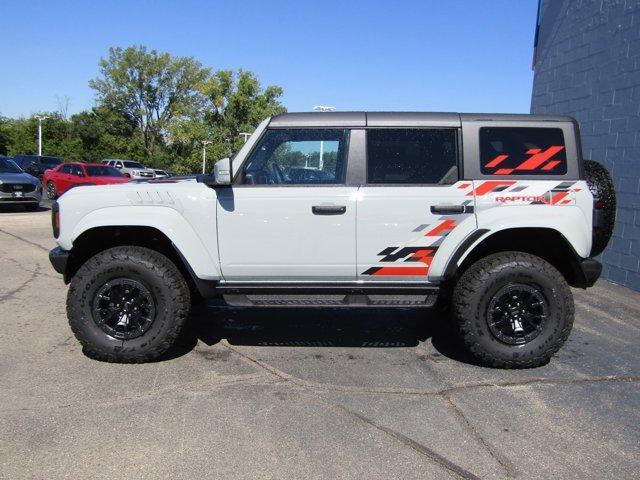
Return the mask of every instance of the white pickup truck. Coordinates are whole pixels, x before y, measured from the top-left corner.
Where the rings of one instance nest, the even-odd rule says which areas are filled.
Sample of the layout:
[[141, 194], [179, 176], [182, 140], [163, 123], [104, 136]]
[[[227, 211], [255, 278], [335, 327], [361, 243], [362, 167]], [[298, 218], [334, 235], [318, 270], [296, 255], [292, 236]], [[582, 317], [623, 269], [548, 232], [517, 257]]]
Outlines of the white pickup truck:
[[605, 249], [615, 221], [615, 195], [608, 172], [596, 162], [583, 161], [577, 123], [570, 117], [521, 115], [347, 112], [343, 113], [289, 113], [264, 120], [234, 158], [217, 161], [213, 173], [186, 180], [173, 179], [71, 190], [53, 204], [53, 232], [59, 246], [49, 254], [53, 265], [69, 285], [67, 312], [72, 330], [89, 355], [99, 359], [120, 362], [144, 362], [160, 357], [175, 341], [195, 299], [221, 297], [231, 305], [319, 307], [431, 307], [444, 304], [464, 346], [483, 363], [504, 368], [533, 367], [547, 362], [569, 336], [575, 312], [570, 286], [586, 288], [594, 284], [602, 268], [593, 257]]

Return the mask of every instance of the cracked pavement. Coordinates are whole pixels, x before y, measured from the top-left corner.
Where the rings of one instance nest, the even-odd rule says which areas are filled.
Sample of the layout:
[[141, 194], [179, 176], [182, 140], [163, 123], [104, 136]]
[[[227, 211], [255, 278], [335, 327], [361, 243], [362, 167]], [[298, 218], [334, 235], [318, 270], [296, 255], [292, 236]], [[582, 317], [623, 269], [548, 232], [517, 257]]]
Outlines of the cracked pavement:
[[440, 314], [408, 309], [389, 310], [367, 309], [336, 310], [228, 308], [212, 302], [193, 311], [191, 326], [164, 360], [146, 365], [118, 365], [98, 362], [85, 357], [65, 321], [66, 286], [49, 265], [47, 251], [54, 246], [48, 212], [24, 213], [17, 210], [0, 212], [0, 306], [3, 323], [0, 340], [0, 478], [276, 478], [280, 479], [353, 478], [636, 478], [640, 467], [640, 294], [602, 281], [588, 291], [575, 290], [576, 324], [567, 344], [546, 367], [522, 371], [495, 370], [474, 365], [450, 340]]

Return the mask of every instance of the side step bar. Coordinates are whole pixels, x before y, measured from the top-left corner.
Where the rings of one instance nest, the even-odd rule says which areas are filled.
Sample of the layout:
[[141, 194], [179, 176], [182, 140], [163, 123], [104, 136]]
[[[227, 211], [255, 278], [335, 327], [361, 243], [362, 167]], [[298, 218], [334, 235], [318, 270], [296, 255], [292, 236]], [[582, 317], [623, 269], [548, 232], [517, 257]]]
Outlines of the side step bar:
[[310, 307], [416, 307], [432, 308], [437, 302], [439, 287], [411, 284], [381, 284], [377, 285], [329, 284], [299, 284], [223, 284], [216, 287], [217, 292], [222, 295], [226, 303], [231, 306]]

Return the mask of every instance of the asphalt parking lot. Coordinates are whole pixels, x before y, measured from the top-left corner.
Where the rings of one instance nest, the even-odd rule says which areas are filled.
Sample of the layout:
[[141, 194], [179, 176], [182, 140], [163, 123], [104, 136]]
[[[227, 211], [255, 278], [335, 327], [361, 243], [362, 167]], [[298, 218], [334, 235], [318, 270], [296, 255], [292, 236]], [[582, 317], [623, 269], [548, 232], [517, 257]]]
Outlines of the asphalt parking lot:
[[193, 312], [191, 326], [175, 349], [160, 362], [142, 365], [118, 365], [98, 362], [85, 357], [66, 324], [65, 305], [66, 286], [49, 265], [47, 253], [54, 246], [48, 210], [28, 214], [17, 209], [0, 213], [0, 310], [3, 323], [0, 341], [0, 478], [275, 478], [280, 479], [351, 478], [637, 478], [640, 467], [640, 294], [602, 281], [590, 291], [576, 291], [576, 323], [568, 343], [546, 367], [522, 371], [493, 370], [475, 365], [449, 341], [438, 315], [416, 310], [334, 310], [229, 308], [210, 304]]

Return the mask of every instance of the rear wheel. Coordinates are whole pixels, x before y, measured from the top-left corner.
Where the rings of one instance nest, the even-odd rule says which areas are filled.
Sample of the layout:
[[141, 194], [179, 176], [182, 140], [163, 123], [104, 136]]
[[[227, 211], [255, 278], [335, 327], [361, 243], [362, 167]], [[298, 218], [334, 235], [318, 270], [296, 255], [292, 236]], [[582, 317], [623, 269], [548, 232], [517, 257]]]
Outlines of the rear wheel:
[[57, 194], [57, 190], [54, 182], [50, 180], [47, 183], [46, 187], [47, 197], [52, 200], [56, 198]]
[[574, 307], [573, 298], [567, 282], [557, 269], [540, 257], [520, 252], [502, 252], [487, 257], [473, 264], [461, 277], [453, 292], [453, 313], [456, 325], [464, 346], [482, 363], [490, 366], [504, 368], [529, 368], [545, 364], [567, 339], [573, 325]]
[[67, 312], [71, 328], [89, 357], [111, 362], [138, 363], [157, 359], [173, 345], [186, 321], [190, 306], [189, 287], [174, 264], [161, 253], [141, 247], [123, 246], [109, 249], [99, 253], [87, 261], [78, 271], [72, 280], [67, 299]]

